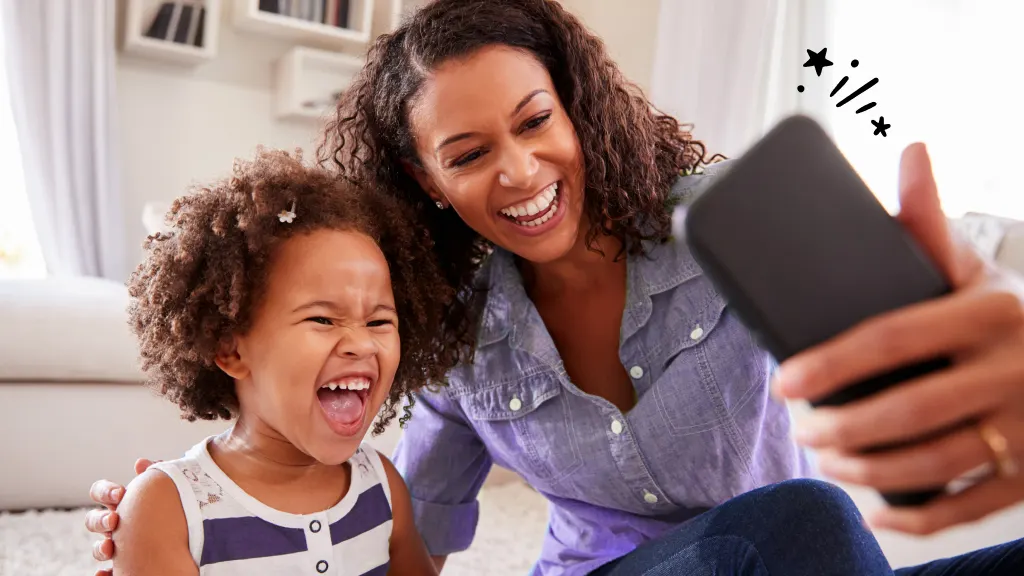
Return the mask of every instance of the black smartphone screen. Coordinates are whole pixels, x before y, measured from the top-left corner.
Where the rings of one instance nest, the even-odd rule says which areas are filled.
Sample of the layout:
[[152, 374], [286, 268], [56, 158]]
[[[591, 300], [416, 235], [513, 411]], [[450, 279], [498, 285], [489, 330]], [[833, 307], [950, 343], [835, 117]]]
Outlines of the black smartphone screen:
[[[685, 236], [695, 258], [741, 320], [778, 361], [834, 337], [869, 317], [948, 293], [951, 286], [901, 225], [885, 210], [824, 131], [812, 119], [796, 115], [780, 123], [711, 184], [690, 206], [685, 217]], [[877, 376], [812, 404], [833, 405], [853, 401], [900, 382], [948, 365], [947, 359], [940, 358]], [[923, 493], [906, 498], [893, 494], [886, 498], [894, 503], [920, 503], [935, 495]]]

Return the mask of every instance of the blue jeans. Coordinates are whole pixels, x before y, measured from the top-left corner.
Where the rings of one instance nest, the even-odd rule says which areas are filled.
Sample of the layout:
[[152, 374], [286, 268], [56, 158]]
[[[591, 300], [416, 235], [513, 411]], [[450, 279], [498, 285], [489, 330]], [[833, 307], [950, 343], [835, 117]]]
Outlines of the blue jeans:
[[[629, 554], [594, 571], [591, 576], [656, 576], [681, 575], [691, 576], [846, 575], [866, 576], [894, 574], [872, 533], [863, 525], [862, 518], [854, 503], [842, 489], [824, 482], [803, 479], [783, 482], [741, 495], [693, 519], [660, 539], [644, 544]], [[1024, 575], [1024, 541], [1018, 541], [917, 567], [900, 569], [894, 573], [900, 576]]]

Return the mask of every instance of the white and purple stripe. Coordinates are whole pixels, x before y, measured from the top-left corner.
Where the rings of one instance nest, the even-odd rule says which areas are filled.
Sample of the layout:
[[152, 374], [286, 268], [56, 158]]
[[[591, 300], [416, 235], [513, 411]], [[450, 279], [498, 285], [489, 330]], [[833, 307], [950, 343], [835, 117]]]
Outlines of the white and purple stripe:
[[379, 454], [368, 446], [361, 447], [350, 460], [351, 480], [349, 491], [338, 504], [323, 512], [303, 515], [288, 514], [270, 508], [245, 493], [213, 462], [206, 447], [209, 438], [188, 452], [182, 459], [156, 465], [176, 482], [188, 523], [190, 549], [202, 576], [232, 576], [257, 573], [326, 574], [341, 576], [385, 576], [389, 565], [389, 542], [393, 523], [389, 487]]

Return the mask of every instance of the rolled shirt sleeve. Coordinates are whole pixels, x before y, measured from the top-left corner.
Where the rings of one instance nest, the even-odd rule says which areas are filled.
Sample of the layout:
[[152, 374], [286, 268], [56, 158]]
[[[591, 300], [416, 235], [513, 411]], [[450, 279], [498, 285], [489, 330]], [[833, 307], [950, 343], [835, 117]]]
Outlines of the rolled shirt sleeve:
[[472, 542], [479, 519], [478, 494], [492, 466], [492, 461], [485, 446], [465, 417], [458, 404], [450, 399], [446, 390], [436, 391], [422, 390], [416, 394], [412, 414], [395, 450], [393, 462], [407, 484], [411, 497], [415, 523], [421, 534], [431, 555], [442, 556], [466, 550]]

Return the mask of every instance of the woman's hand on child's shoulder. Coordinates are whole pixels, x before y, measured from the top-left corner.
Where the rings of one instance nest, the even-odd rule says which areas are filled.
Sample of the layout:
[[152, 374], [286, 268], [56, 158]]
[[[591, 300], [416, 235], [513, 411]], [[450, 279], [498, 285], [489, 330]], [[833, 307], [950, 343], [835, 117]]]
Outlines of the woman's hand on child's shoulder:
[[[104, 536], [104, 538], [95, 542], [92, 549], [94, 559], [100, 562], [111, 560], [115, 553], [115, 548], [112, 538], [112, 531], [117, 529], [119, 522], [119, 517], [116, 511], [125, 493], [125, 487], [107, 480], [98, 480], [90, 487], [90, 498], [99, 505], [105, 507], [91, 510], [87, 513], [85, 521], [86, 529], [90, 532]], [[135, 471], [137, 475], [141, 474], [153, 464], [160, 461], [151, 461], [147, 459], [138, 459], [135, 464]], [[112, 572], [108, 570], [98, 570], [94, 576], [112, 576]]]
[[198, 569], [189, 549], [188, 526], [177, 488], [173, 480], [160, 470], [150, 468], [138, 476], [127, 486], [118, 508], [119, 518], [117, 530], [111, 534], [117, 551], [114, 561], [114, 572], [119, 576], [129, 576], [136, 574], [198, 575]]
[[408, 489], [402, 477], [388, 458], [381, 454], [380, 456], [387, 478], [391, 494], [393, 524], [390, 551], [389, 574], [416, 576], [436, 576], [438, 571], [414, 522], [411, 499]]

